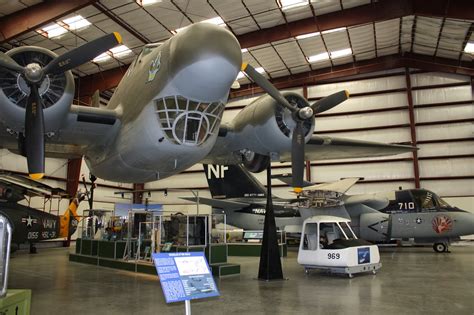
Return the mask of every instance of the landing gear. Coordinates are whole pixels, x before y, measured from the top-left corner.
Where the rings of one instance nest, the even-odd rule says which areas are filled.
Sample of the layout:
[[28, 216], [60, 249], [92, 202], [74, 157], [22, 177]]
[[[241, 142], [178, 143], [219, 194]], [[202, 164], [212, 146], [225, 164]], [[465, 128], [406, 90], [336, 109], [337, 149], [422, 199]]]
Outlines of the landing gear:
[[448, 244], [446, 243], [434, 243], [433, 246], [433, 250], [438, 253], [445, 252], [449, 252], [448, 248]]
[[29, 253], [32, 254], [37, 254], [37, 249], [32, 242], [31, 244], [30, 242], [30, 246]]

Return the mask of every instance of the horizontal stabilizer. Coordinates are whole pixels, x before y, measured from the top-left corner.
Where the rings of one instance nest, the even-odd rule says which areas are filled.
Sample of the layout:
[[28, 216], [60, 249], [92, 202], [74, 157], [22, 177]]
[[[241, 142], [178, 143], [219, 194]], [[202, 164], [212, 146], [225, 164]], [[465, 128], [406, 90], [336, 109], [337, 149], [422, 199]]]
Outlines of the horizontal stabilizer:
[[[238, 210], [245, 207], [249, 206], [249, 204], [247, 203], [238, 202], [226, 200], [222, 200], [207, 198], [200, 197], [199, 199], [199, 203], [211, 206], [214, 208], [217, 208], [225, 210]], [[197, 202], [197, 197], [182, 197], [180, 198], [186, 200], [190, 201]]]

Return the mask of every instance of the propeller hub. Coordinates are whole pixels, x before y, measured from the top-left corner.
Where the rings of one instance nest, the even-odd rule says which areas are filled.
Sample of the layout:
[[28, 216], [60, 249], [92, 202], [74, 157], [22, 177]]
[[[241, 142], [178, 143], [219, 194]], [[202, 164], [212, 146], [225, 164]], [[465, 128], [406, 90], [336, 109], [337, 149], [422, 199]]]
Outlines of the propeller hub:
[[311, 118], [314, 114], [314, 113], [311, 107], [307, 106], [308, 107], [304, 107], [298, 110], [298, 117], [303, 120], [305, 120]]
[[43, 77], [43, 73], [42, 68], [38, 63], [29, 63], [25, 68], [24, 76], [29, 83], [37, 83], [41, 81]]

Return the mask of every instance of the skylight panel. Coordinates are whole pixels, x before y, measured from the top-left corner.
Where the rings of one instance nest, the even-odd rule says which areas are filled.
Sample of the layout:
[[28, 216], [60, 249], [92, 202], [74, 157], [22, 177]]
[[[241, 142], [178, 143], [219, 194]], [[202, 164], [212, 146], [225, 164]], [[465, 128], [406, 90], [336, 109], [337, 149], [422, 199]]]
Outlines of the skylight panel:
[[90, 25], [92, 24], [87, 20], [80, 15], [77, 15], [70, 18], [66, 19], [65, 18], [62, 22], [67, 25], [70, 30], [76, 30], [81, 29]]
[[304, 34], [296, 36], [295, 38], [298, 40], [299, 40], [312, 37], [318, 36], [322, 33], [318, 32], [314, 32], [312, 33]]
[[468, 42], [465, 47], [464, 50], [464, 52], [472, 54], [474, 54], [474, 42]]
[[144, 7], [147, 6], [152, 5], [163, 1], [161, 0], [136, 0], [136, 2], [140, 5]]
[[278, 0], [278, 3], [279, 5], [283, 11], [293, 9], [299, 7], [304, 6], [309, 4], [308, 0]]
[[308, 62], [312, 63], [321, 61], [329, 59], [329, 54], [327, 52], [323, 52], [325, 53], [322, 53], [308, 57], [307, 58]]
[[56, 23], [54, 23], [37, 30], [38, 33], [48, 38], [53, 38], [58, 37], [62, 35], [68, 31], [66, 28]]
[[350, 55], [352, 55], [352, 50], [351, 48], [348, 48], [344, 49], [336, 51], [330, 53], [331, 59], [334, 59]]
[[106, 52], [101, 54], [93, 59], [93, 62], [103, 62], [113, 57], [118, 58], [123, 57], [132, 53], [132, 52], [128, 47], [124, 45], [120, 45], [120, 46], [115, 47]]
[[[224, 27], [227, 26], [221, 17], [216, 17], [214, 18], [213, 18], [201, 21], [198, 23], [208, 23]], [[176, 34], [187, 28], [189, 25], [188, 26], [182, 27], [171, 32], [174, 34]]]

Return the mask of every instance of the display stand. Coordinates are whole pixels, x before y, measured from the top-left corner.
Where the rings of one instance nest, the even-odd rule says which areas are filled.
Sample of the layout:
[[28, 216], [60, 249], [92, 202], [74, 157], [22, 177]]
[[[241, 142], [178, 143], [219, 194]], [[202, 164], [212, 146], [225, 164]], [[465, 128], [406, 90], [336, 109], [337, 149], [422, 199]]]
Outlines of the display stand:
[[187, 315], [191, 315], [191, 304], [190, 300], [186, 300], [185, 303], [185, 314]]

